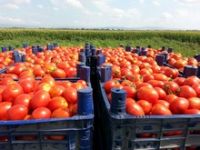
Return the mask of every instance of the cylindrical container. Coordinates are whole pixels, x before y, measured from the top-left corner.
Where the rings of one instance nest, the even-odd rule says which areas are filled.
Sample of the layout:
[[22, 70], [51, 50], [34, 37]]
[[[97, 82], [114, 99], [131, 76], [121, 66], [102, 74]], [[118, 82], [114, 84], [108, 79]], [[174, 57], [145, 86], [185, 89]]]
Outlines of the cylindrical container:
[[47, 44], [47, 50], [53, 50], [53, 45], [51, 44]]
[[86, 48], [85, 51], [85, 56], [87, 57], [91, 56], [91, 54], [90, 49]]
[[143, 50], [145, 51], [141, 51], [140, 54], [142, 56], [146, 56], [147, 54], [147, 50]]
[[116, 114], [122, 114], [126, 112], [125, 109], [126, 111], [125, 107], [126, 109], [125, 102], [126, 98], [126, 94], [125, 90], [121, 89], [114, 88], [112, 89], [111, 90], [112, 94], [111, 109], [111, 113]]
[[197, 67], [189, 66], [185, 66], [183, 72], [183, 76], [186, 77], [193, 76], [197, 76], [198, 70], [198, 68]]
[[26, 60], [26, 55], [24, 54], [22, 54], [21, 59], [22, 62], [25, 62]]
[[97, 66], [99, 66], [103, 64], [104, 63], [106, 58], [105, 57], [103, 54], [98, 54], [97, 57]]
[[2, 52], [6, 52], [7, 50], [7, 48], [6, 47], [2, 47]]
[[164, 65], [165, 61], [165, 56], [163, 55], [157, 55], [155, 61], [156, 59], [157, 64], [160, 66]]
[[102, 50], [100, 49], [98, 50], [97, 50], [96, 54], [99, 55], [97, 54], [102, 54]]
[[37, 54], [38, 50], [37, 47], [32, 47], [32, 53]]
[[162, 52], [161, 56], [162, 54], [164, 57], [164, 63], [166, 63], [168, 59], [168, 53], [166, 52]]
[[86, 115], [93, 114], [93, 101], [92, 88], [88, 87], [89, 88], [86, 88], [78, 90], [78, 114], [81, 115]]
[[14, 62], [21, 62], [21, 58], [19, 52], [15, 50], [14, 52], [13, 50], [13, 58]]
[[27, 48], [28, 46], [28, 44], [27, 43], [23, 43], [22, 46], [23, 48]]
[[200, 53], [199, 55], [195, 55], [194, 57], [199, 63], [200, 61]]
[[167, 52], [168, 50], [168, 54], [169, 53], [173, 52], [173, 49], [172, 48], [168, 48]]
[[81, 62], [86, 63], [86, 56], [84, 52], [80, 52], [79, 55], [78, 61], [79, 60]]
[[96, 55], [96, 50], [97, 49], [93, 48], [91, 50], [91, 55]]
[[42, 52], [43, 50], [42, 46], [41, 48], [40, 46], [38, 49], [38, 52]]
[[112, 66], [111, 65], [108, 65], [101, 67], [101, 82], [105, 82], [111, 79], [112, 77]]
[[96, 48], [95, 47], [95, 46], [91, 44], [90, 45], [90, 49]]
[[199, 65], [198, 70], [197, 76], [200, 78], [200, 67]]
[[81, 69], [80, 74], [80, 78], [81, 80], [85, 80], [86, 82], [90, 82], [90, 67], [86, 66], [82, 66]]
[[125, 51], [126, 51], [130, 52], [132, 49], [130, 45], [128, 45], [125, 47]]
[[77, 71], [77, 77], [80, 77], [81, 71], [81, 67], [84, 66], [85, 66], [85, 64], [81, 62], [76, 65]]

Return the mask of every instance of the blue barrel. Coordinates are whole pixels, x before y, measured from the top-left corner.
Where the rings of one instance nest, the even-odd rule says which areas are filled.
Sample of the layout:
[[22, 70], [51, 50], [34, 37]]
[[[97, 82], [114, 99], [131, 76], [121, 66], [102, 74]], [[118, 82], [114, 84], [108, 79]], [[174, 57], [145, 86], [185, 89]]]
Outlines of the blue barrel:
[[168, 52], [163, 52], [159, 55], [163, 55], [164, 57], [164, 63], [167, 63], [168, 57]]
[[81, 62], [86, 63], [86, 56], [84, 52], [80, 52], [79, 55], [78, 60]]
[[111, 79], [112, 77], [112, 66], [111, 65], [108, 65], [101, 67], [100, 71], [101, 71], [100, 75], [101, 73], [101, 82], [105, 82]]
[[90, 45], [90, 49], [96, 48], [95, 47], [95, 46], [91, 44]]
[[86, 57], [87, 57], [91, 56], [91, 52], [89, 48], [87, 48], [86, 47], [85, 52]]
[[125, 51], [126, 51], [130, 52], [132, 49], [130, 45], [128, 45], [125, 47]]
[[24, 54], [22, 54], [21, 59], [22, 62], [26, 62], [26, 55]]
[[91, 55], [94, 55], [92, 56], [96, 55], [96, 48], [92, 48], [91, 51]]
[[49, 43], [48, 45], [47, 43], [47, 50], [53, 50], [53, 45]]
[[195, 55], [194, 57], [199, 63], [200, 61], [200, 53], [199, 55]]
[[38, 50], [37, 47], [33, 46], [35, 47], [32, 47], [32, 53], [37, 54]]
[[13, 58], [14, 62], [21, 62], [21, 57], [18, 51], [14, 50], [13, 53]]
[[42, 52], [44, 49], [41, 47], [40, 46], [37, 50], [39, 51], [37, 52]]
[[173, 49], [171, 48], [169, 48], [167, 49], [168, 53], [174, 52], [173, 51]]
[[140, 49], [138, 48], [135, 49], [131, 52], [138, 54], [140, 54]]
[[163, 55], [157, 55], [155, 61], [156, 59], [156, 61], [159, 66], [163, 66], [165, 62], [165, 56]]
[[22, 46], [23, 48], [27, 48], [28, 46], [28, 44], [27, 43], [23, 43]]
[[76, 66], [77, 72], [77, 77], [80, 77], [81, 71], [81, 67], [85, 66], [85, 63], [80, 62], [80, 64], [79, 62]]
[[126, 94], [125, 90], [121, 89], [113, 88], [112, 90], [111, 88], [112, 95], [111, 108], [111, 112], [115, 114], [122, 114], [126, 112], [126, 107], [125, 103], [126, 99]]
[[102, 54], [98, 54], [97, 57], [97, 66], [98, 66], [102, 65], [105, 61], [106, 59], [104, 55]]
[[86, 66], [82, 66], [81, 69], [80, 74], [80, 78], [81, 80], [85, 80], [86, 82], [90, 82], [90, 67]]
[[77, 95], [78, 93], [78, 114], [81, 115], [88, 115], [93, 113], [93, 101], [92, 88], [88, 87], [89, 88], [86, 88], [78, 90]]
[[200, 67], [199, 65], [198, 70], [197, 76], [200, 78]]
[[2, 52], [6, 52], [7, 50], [7, 48], [6, 47], [2, 47]]
[[198, 70], [198, 68], [196, 67], [191, 66], [187, 65], [189, 66], [185, 66], [183, 72], [183, 76], [186, 77], [193, 76], [197, 76]]
[[102, 54], [102, 50], [100, 49], [98, 50], [97, 50], [96, 54], [99, 55], [97, 54]]

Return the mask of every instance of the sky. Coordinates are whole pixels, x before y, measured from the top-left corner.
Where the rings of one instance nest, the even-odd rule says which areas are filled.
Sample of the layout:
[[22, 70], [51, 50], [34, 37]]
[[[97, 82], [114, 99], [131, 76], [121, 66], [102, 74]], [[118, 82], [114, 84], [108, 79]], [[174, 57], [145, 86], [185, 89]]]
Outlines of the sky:
[[143, 29], [183, 29], [200, 30], [200, 0], [0, 0], [0, 27], [37, 27], [60, 28], [120, 28]]

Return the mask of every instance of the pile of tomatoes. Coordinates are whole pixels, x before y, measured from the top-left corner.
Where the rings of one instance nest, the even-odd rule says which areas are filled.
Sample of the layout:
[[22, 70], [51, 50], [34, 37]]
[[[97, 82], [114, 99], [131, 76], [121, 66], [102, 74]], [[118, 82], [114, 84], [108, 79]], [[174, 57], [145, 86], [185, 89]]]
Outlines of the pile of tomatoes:
[[[65, 47], [57, 47], [52, 50], [45, 50], [36, 54], [32, 53], [32, 48], [28, 47], [29, 48], [21, 49], [19, 51], [20, 53], [24, 53], [26, 56], [26, 62], [13, 64], [12, 55], [12, 52], [8, 52], [0, 53], [0, 63], [3, 69], [3, 67], [7, 67], [7, 70], [5, 74], [0, 74], [0, 78], [9, 77], [13, 77], [11, 78], [16, 79], [21, 78], [25, 76], [42, 77], [47, 74], [48, 74], [55, 78], [61, 78], [74, 77], [77, 75], [76, 66], [79, 62], [78, 61], [78, 56], [80, 51], [80, 47], [71, 47], [73, 48]], [[12, 63], [13, 65], [11, 66]]]
[[104, 84], [104, 88], [110, 102], [112, 101], [111, 94], [111, 88], [118, 88], [123, 89], [127, 92], [126, 106], [126, 110], [128, 114], [139, 116], [144, 115], [161, 115], [184, 114], [200, 114], [200, 80], [197, 76], [192, 76], [187, 78], [179, 77], [179, 69], [174, 69], [164, 66], [158, 66], [155, 60], [156, 53], [152, 50], [151, 55], [145, 56], [139, 56], [133, 53], [124, 51], [121, 47], [116, 49], [105, 49], [103, 52], [106, 57], [106, 62], [104, 65], [112, 65], [112, 80], [108, 81]]
[[79, 81], [73, 83], [69, 81], [55, 81], [51, 76], [47, 75], [40, 80], [36, 80], [32, 77], [26, 77], [22, 78], [18, 81], [15, 81], [10, 78], [6, 78], [0, 81], [0, 120], [22, 120], [37, 119], [60, 118], [67, 118], [76, 115], [77, 111], [77, 90], [82, 89], [87, 87], [86, 81], [81, 80], [77, 80]]

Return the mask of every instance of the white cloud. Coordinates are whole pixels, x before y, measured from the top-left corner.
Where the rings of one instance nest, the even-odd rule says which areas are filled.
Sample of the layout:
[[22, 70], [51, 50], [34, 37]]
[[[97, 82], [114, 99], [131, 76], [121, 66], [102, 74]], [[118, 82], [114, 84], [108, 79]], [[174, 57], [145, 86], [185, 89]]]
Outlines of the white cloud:
[[51, 0], [51, 2], [54, 6], [59, 7], [64, 7], [62, 6], [67, 7], [72, 7], [81, 9], [84, 8], [82, 4], [79, 0]]
[[24, 22], [21, 18], [11, 17], [6, 17], [0, 16], [0, 22], [4, 24], [10, 24], [8, 23], [15, 24], [22, 24]]
[[173, 15], [171, 13], [167, 12], [163, 12], [162, 15], [165, 19], [169, 19], [173, 18]]
[[144, 0], [139, 0], [140, 5], [141, 4], [144, 4]]
[[20, 7], [18, 5], [10, 3], [6, 4], [1, 6], [4, 8], [9, 9], [18, 9]]
[[19, 8], [21, 5], [28, 4], [32, 1], [30, 0], [2, 0], [1, 2], [0, 0], [1, 7], [0, 5], [1, 8], [14, 10]]

